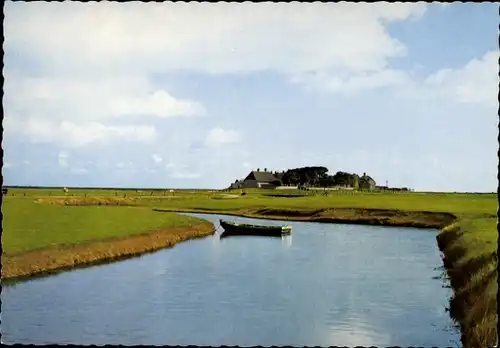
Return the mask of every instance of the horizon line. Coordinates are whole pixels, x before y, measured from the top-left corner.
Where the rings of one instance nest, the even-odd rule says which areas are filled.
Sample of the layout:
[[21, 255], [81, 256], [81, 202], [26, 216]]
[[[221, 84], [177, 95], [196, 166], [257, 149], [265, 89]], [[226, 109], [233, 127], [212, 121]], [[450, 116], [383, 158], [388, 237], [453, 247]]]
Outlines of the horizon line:
[[[42, 189], [61, 189], [65, 188], [72, 189], [87, 189], [110, 190], [168, 190], [172, 189], [181, 190], [226, 190], [229, 188], [190, 188], [168, 187], [110, 187], [88, 186], [53, 186], [31, 185], [2, 185], [2, 188], [9, 188]], [[420, 191], [414, 190], [409, 193], [446, 193], [469, 194], [498, 194], [498, 191], [440, 191], [424, 190]]]

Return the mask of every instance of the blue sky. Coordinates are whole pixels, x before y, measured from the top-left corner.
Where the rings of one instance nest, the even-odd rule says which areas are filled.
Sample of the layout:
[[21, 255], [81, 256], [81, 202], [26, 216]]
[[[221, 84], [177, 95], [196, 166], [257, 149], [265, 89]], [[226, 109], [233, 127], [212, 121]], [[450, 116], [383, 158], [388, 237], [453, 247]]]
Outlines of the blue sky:
[[495, 191], [497, 187], [498, 115], [498, 5], [485, 3], [312, 4], [106, 3], [7, 3], [5, 7], [4, 110], [4, 185], [223, 188], [258, 167], [278, 170], [309, 165], [325, 165], [333, 174], [338, 170], [369, 174], [379, 183], [432, 191]]

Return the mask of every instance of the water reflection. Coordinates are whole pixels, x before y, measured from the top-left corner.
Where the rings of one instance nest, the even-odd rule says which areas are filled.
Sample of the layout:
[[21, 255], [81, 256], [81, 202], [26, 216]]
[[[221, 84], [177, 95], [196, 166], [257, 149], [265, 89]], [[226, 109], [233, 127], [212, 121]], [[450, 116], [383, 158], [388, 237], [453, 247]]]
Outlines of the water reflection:
[[[432, 278], [440, 271], [433, 269], [441, 263], [435, 243], [434, 231], [321, 224], [293, 223], [292, 234], [278, 239], [266, 237], [243, 236], [221, 239], [217, 236], [188, 241], [155, 253], [117, 263], [63, 273], [55, 276], [5, 287], [2, 292], [2, 340], [9, 343], [52, 343], [150, 345], [227, 345], [356, 346], [449, 346], [460, 338], [456, 331], [445, 331], [451, 322], [444, 308], [451, 291], [441, 287], [442, 280]], [[219, 216], [207, 216], [216, 223]], [[256, 221], [239, 217], [239, 221]]]
[[352, 319], [345, 322], [340, 325], [332, 327], [326, 332], [325, 330], [326, 336], [324, 341], [331, 342], [342, 342], [342, 345], [351, 347], [360, 346], [366, 347], [371, 346], [380, 347], [392, 340], [390, 334], [386, 334], [374, 331], [368, 323], [362, 318], [356, 318], [356, 320]]
[[292, 239], [293, 231], [292, 234], [291, 234], [284, 236], [281, 237], [282, 242], [282, 246], [283, 245], [287, 247], [291, 247], [292, 245]]

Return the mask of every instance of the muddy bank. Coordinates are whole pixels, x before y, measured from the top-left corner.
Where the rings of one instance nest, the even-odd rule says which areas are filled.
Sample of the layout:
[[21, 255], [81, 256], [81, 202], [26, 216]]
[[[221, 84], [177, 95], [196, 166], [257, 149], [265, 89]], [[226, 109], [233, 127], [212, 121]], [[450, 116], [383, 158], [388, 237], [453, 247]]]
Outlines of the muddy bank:
[[29, 277], [45, 275], [76, 267], [76, 266], [100, 264], [119, 260], [139, 255], [175, 245], [177, 243], [190, 239], [208, 236], [214, 233], [214, 225], [206, 220], [190, 227], [174, 228], [153, 231], [133, 236], [81, 243], [73, 245], [63, 245], [13, 254], [2, 254], [2, 280], [17, 280]]
[[254, 212], [259, 215], [270, 216], [301, 217], [306, 218], [310, 221], [319, 222], [343, 223], [394, 226], [432, 228], [441, 228], [447, 225], [457, 218], [452, 214], [436, 212], [418, 211], [387, 210], [381, 209], [340, 208], [330, 209], [291, 210], [283, 209], [262, 209]]
[[456, 216], [450, 213], [419, 211], [407, 211], [375, 209], [346, 208], [316, 209], [286, 209], [264, 208], [254, 208], [252, 209], [224, 210], [200, 209], [153, 209], [154, 211], [163, 212], [188, 212], [197, 213], [220, 214], [241, 216], [253, 218], [258, 218], [278, 220], [301, 221], [352, 224], [387, 226], [414, 227], [421, 228], [443, 228], [456, 220]]
[[461, 326], [461, 340], [464, 348], [493, 347], [498, 342], [497, 321], [497, 300], [496, 296], [498, 288], [498, 279], [497, 266], [498, 260], [497, 251], [482, 254], [473, 258], [467, 258], [467, 250], [464, 246], [463, 239], [464, 232], [458, 223], [454, 223], [443, 229], [436, 237], [438, 246], [443, 255], [443, 263], [447, 272], [454, 294], [450, 301], [450, 315]]

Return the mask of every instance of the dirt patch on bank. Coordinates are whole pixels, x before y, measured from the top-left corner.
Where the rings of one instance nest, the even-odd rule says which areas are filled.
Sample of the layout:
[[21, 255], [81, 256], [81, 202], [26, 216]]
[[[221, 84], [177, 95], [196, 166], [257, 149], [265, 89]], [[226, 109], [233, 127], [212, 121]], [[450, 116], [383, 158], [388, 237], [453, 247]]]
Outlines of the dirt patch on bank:
[[252, 212], [252, 214], [260, 215], [265, 216], [290, 217], [308, 217], [319, 216], [320, 213], [324, 211], [324, 209], [280, 209], [266, 208], [264, 209], [258, 209]]
[[233, 199], [241, 197], [239, 195], [231, 194], [219, 194], [221, 195], [211, 197], [211, 199]]
[[214, 233], [214, 227], [212, 223], [204, 221], [190, 227], [164, 229], [133, 236], [81, 243], [74, 245], [66, 245], [53, 247], [13, 254], [2, 254], [2, 279], [13, 279], [48, 274], [82, 265], [100, 264], [134, 256], [173, 246], [177, 243], [185, 240], [207, 236]]
[[56, 205], [79, 206], [97, 206], [101, 205], [122, 206], [131, 206], [136, 205], [133, 198], [121, 197], [48, 197], [44, 198], [39, 198], [35, 200], [35, 203], [50, 204]]
[[453, 222], [457, 218], [453, 214], [437, 212], [415, 211], [386, 210], [382, 209], [346, 208], [314, 209], [275, 209], [267, 208], [265, 209], [258, 209], [251, 212], [253, 214], [268, 217], [298, 218], [302, 220], [317, 222], [361, 224], [392, 226], [441, 228]]
[[285, 198], [296, 198], [307, 197], [307, 195], [301, 194], [265, 194], [262, 196], [268, 197]]

